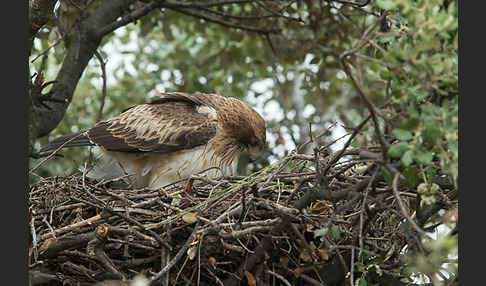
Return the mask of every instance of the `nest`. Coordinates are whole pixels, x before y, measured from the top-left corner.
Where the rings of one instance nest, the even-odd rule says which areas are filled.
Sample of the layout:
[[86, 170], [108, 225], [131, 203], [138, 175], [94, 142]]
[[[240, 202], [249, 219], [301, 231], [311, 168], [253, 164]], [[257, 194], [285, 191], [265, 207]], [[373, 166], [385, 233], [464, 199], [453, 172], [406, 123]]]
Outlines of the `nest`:
[[[380, 258], [383, 270], [397, 262], [399, 250], [408, 242], [398, 224], [403, 218], [393, 193], [384, 181], [375, 162], [379, 152], [374, 149], [353, 149], [327, 157], [323, 148], [316, 148], [315, 153], [310, 155], [291, 153], [277, 164], [266, 167], [246, 177], [209, 178], [201, 174], [154, 191], [143, 189], [118, 189], [113, 187], [113, 182], [95, 182], [83, 177], [51, 177], [30, 186], [29, 198], [30, 227], [29, 272], [32, 285], [110, 285], [116, 281], [121, 285], [128, 285], [135, 277], [143, 276], [150, 285], [258, 285], [302, 285], [332, 285], [344, 279], [349, 271], [350, 261], [359, 256], [363, 260]], [[414, 195], [401, 192], [402, 202], [408, 205]], [[345, 154], [348, 159], [339, 161]], [[357, 268], [352, 275], [358, 276]]]

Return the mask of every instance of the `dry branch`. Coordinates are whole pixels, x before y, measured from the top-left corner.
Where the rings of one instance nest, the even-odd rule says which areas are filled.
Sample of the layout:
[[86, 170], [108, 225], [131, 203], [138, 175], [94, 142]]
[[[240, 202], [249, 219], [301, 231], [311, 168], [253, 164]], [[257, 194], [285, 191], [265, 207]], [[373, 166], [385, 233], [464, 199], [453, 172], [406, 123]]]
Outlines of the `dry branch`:
[[[393, 187], [388, 186], [378, 171], [381, 160], [360, 161], [362, 154], [376, 154], [377, 147], [349, 149], [327, 157], [292, 153], [276, 165], [267, 167], [247, 177], [226, 177], [209, 179], [194, 175], [190, 195], [185, 193], [186, 185], [184, 181], [153, 191], [138, 189], [119, 190], [84, 177], [46, 178], [31, 186], [29, 195], [30, 213], [29, 225], [31, 235], [29, 262], [32, 280], [37, 282], [48, 281], [54, 285], [71, 282], [83, 285], [109, 279], [131, 279], [141, 272], [155, 285], [160, 282], [176, 281], [174, 285], [205, 285], [220, 281], [219, 285], [246, 285], [248, 278], [270, 285], [274, 281], [288, 285], [332, 285], [333, 281], [344, 281], [349, 270], [355, 278], [361, 275], [356, 265], [361, 253], [383, 257], [382, 269], [393, 269], [400, 261], [400, 252], [406, 244], [415, 244], [422, 232], [409, 233], [401, 231], [404, 220], [384, 219], [396, 215], [414, 221], [419, 219], [410, 216], [417, 204], [413, 203], [418, 197], [416, 192], [395, 180]], [[430, 211], [438, 212], [442, 207], [430, 207], [419, 216], [421, 227], [431, 216]], [[357, 173], [347, 165], [371, 164], [367, 171]], [[315, 170], [316, 163], [328, 167], [326, 178], [329, 183], [322, 179], [322, 169]], [[441, 199], [437, 205], [445, 207], [453, 204]], [[318, 230], [333, 229], [323, 236], [316, 235]], [[334, 159], [345, 155], [347, 163]], [[341, 231], [338, 239], [332, 231]]]

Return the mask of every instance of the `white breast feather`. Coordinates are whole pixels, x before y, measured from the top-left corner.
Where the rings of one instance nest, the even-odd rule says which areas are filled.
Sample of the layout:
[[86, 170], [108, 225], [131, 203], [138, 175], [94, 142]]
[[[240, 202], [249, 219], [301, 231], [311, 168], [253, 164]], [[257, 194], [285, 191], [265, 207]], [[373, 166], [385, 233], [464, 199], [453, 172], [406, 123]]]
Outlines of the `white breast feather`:
[[222, 175], [231, 176], [236, 174], [239, 152], [235, 150], [226, 160], [222, 160], [213, 152], [209, 142], [208, 145], [204, 145], [193, 148], [189, 150], [183, 150], [165, 154], [157, 154], [110, 152], [98, 147], [94, 148], [95, 154], [99, 161], [92, 170], [88, 172], [87, 177], [95, 179], [103, 179], [107, 180], [117, 178], [128, 175], [127, 180], [134, 188], [139, 188], [146, 187], [150, 189], [157, 189], [176, 181], [187, 178], [192, 175], [203, 171], [211, 167], [219, 167], [219, 169], [210, 169], [203, 174], [213, 178]]

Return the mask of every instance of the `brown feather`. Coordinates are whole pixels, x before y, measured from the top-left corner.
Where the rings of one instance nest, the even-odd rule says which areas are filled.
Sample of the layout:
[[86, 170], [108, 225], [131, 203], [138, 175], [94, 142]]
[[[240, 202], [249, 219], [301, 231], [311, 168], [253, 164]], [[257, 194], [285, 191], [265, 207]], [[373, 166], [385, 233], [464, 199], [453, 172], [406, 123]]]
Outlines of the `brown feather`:
[[[213, 170], [206, 173], [211, 176], [220, 175], [235, 175], [239, 153], [248, 147], [263, 148], [266, 138], [265, 120], [247, 104], [235, 98], [211, 94], [163, 93], [161, 97], [151, 102], [130, 107], [116, 117], [99, 123], [82, 133], [84, 138], [71, 146], [94, 145], [100, 160], [93, 170], [87, 173], [87, 177], [108, 179], [130, 174], [128, 181], [135, 187], [158, 188], [179, 179], [186, 178], [192, 174], [200, 172], [211, 167], [216, 167], [220, 170]], [[59, 139], [52, 146], [59, 146], [65, 139]]]
[[187, 149], [206, 144], [216, 133], [216, 128], [217, 122], [212, 119], [208, 114], [199, 113], [195, 102], [180, 100], [172, 100], [138, 105], [125, 111], [118, 116], [109, 120], [99, 123], [95, 126], [87, 131], [87, 135], [92, 142], [110, 151], [129, 152], [143, 152], [166, 153], [173, 152], [178, 150]]

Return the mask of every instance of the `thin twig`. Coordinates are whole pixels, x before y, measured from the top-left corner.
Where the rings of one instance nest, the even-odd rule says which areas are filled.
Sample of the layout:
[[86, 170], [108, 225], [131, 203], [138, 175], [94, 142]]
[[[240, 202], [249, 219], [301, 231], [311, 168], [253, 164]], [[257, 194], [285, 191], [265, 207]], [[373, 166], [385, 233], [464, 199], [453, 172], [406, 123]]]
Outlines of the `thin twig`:
[[365, 207], [366, 207], [369, 190], [376, 177], [377, 174], [380, 169], [376, 168], [366, 188], [364, 193], [363, 200], [360, 213], [360, 217], [359, 238], [359, 251], [358, 256], [361, 256], [364, 244], [363, 243], [363, 233], [364, 215]]
[[291, 286], [290, 282], [281, 275], [277, 273], [270, 270], [266, 270], [266, 274], [267, 273], [273, 276], [274, 276], [284, 283], [287, 286]]
[[187, 9], [180, 8], [178, 4], [173, 7], [167, 7], [169, 8], [176, 11], [187, 15], [205, 20], [209, 22], [215, 23], [225, 27], [237, 29], [264, 34], [274, 33], [278, 33], [282, 30], [280, 29], [269, 29], [256, 27], [237, 24], [232, 23], [218, 19], [216, 18], [193, 12]]
[[83, 135], [81, 132], [79, 135], [73, 137], [65, 142], [61, 145], [48, 156], [45, 158], [34, 167], [30, 170], [29, 169], [29, 174], [30, 174], [36, 170], [48, 160], [51, 158], [60, 150], [66, 145], [72, 141]]
[[325, 176], [329, 170], [344, 154], [346, 150], [350, 145], [353, 139], [354, 139], [364, 126], [371, 117], [372, 116], [369, 116], [364, 120], [356, 127], [351, 135], [348, 139], [344, 146], [337, 154], [333, 156], [329, 162], [327, 164], [322, 173], [324, 177]]
[[157, 281], [175, 265], [182, 257], [186, 252], [188, 248], [196, 238], [197, 232], [197, 228], [198, 224], [196, 224], [193, 231], [184, 244], [172, 260], [159, 272], [152, 277], [151, 278], [152, 285], [156, 285]]
[[360, 96], [362, 98], [371, 114], [373, 121], [376, 135], [380, 143], [384, 160], [388, 160], [388, 155], [387, 151], [389, 147], [389, 145], [383, 137], [381, 133], [378, 121], [376, 116], [377, 114], [386, 119], [381, 112], [373, 103], [369, 98], [365, 92], [361, 84], [355, 80], [349, 67], [346, 61], [347, 60], [347, 56], [355, 53], [359, 51], [365, 44], [369, 42], [371, 32], [376, 28], [381, 21], [388, 14], [383, 13], [382, 17], [373, 24], [369, 26], [363, 34], [357, 46], [351, 49], [342, 53], [339, 57], [341, 64], [344, 68], [345, 72], [350, 79], [354, 87], [357, 89]]
[[106, 95], [107, 92], [106, 89], [107, 82], [106, 71], [105, 63], [101, 55], [98, 51], [95, 51], [94, 54], [97, 58], [99, 62], [101, 67], [103, 84], [102, 87], [102, 93], [100, 106], [97, 117], [96, 122], [99, 122], [102, 118], [102, 114], [105, 103]]
[[422, 230], [410, 216], [405, 208], [405, 207], [402, 201], [397, 187], [398, 183], [398, 180], [401, 175], [401, 174], [397, 172], [394, 177], [392, 187], [395, 197], [399, 205], [401, 212], [414, 228], [416, 231], [423, 235], [426, 234], [424, 230]]

